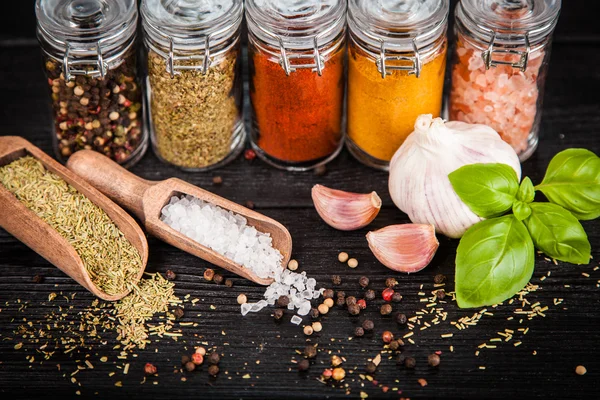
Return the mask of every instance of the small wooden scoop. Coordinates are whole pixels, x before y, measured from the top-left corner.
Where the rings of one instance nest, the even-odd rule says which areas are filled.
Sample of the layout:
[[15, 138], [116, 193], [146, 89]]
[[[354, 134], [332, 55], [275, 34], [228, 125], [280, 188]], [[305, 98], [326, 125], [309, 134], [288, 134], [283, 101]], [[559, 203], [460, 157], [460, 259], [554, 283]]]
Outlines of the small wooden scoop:
[[[126, 296], [129, 292], [121, 293], [117, 295], [109, 295], [100, 290], [92, 281], [80, 257], [70, 243], [48, 224], [25, 206], [10, 192], [0, 183], [0, 226], [98, 297], [108, 301], [116, 301]], [[75, 174], [57, 162], [26, 140], [19, 137], [4, 136], [0, 138], [0, 166], [6, 165], [24, 156], [31, 156], [39, 160], [46, 169], [58, 175], [99, 207], [104, 210], [139, 253], [142, 259], [142, 266], [135, 281], [139, 280], [143, 274], [148, 258], [148, 244], [143, 231], [131, 216], [101, 193]]]
[[111, 160], [95, 152], [83, 150], [72, 155], [67, 163], [67, 167], [119, 204], [134, 213], [142, 221], [149, 233], [178, 248], [245, 278], [262, 285], [269, 285], [274, 280], [260, 278], [251, 271], [177, 231], [160, 220], [162, 208], [169, 203], [172, 196], [190, 195], [244, 217], [248, 220], [248, 224], [261, 232], [270, 234], [273, 240], [273, 246], [280, 251], [283, 256], [282, 266], [285, 268], [291, 256], [292, 244], [291, 236], [284, 226], [272, 219], [176, 178], [172, 178], [159, 182], [148, 181], [134, 175]]

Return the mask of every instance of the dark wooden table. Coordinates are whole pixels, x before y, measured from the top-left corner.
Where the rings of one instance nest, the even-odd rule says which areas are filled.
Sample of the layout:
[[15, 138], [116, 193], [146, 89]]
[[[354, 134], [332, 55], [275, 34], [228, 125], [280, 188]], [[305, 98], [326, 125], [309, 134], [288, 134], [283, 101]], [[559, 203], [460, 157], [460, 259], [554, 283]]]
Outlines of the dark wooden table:
[[[176, 271], [176, 294], [200, 299], [197, 304], [188, 307], [184, 321], [198, 323], [197, 327], [183, 327], [184, 336], [177, 342], [166, 338], [124, 361], [117, 359], [116, 335], [108, 335], [106, 343], [92, 343], [92, 350], [65, 354], [59, 351], [47, 362], [36, 352], [37, 344], [19, 338], [14, 332], [24, 321], [43, 321], [48, 312], [55, 310], [60, 300], [48, 302], [49, 293], [77, 294], [64, 311], [70, 319], [93, 302], [93, 296], [4, 231], [0, 230], [0, 393], [16, 397], [74, 397], [77, 390], [87, 397], [208, 398], [358, 398], [361, 391], [373, 398], [533, 398], [600, 398], [600, 358], [596, 353], [600, 338], [600, 270], [594, 271], [600, 257], [600, 224], [596, 221], [583, 223], [591, 240], [595, 262], [587, 266], [550, 263], [539, 255], [532, 283], [541, 285], [539, 290], [526, 296], [529, 301], [549, 307], [544, 316], [520, 322], [513, 313], [519, 306], [505, 304], [490, 311], [477, 325], [461, 332], [448, 323], [464, 316], [471, 316], [475, 311], [458, 309], [455, 303], [447, 303], [448, 321], [422, 331], [415, 327], [414, 346], [408, 342], [404, 352], [418, 359], [415, 371], [406, 371], [385, 355], [373, 382], [361, 379], [366, 361], [382, 350], [380, 333], [388, 328], [399, 336], [409, 332], [379, 314], [380, 300], [371, 302], [360, 318], [350, 318], [345, 310], [335, 309], [321, 319], [324, 331], [307, 339], [300, 328], [286, 322], [276, 323], [268, 310], [242, 318], [235, 297], [245, 292], [252, 301], [260, 299], [263, 288], [226, 273], [234, 282], [234, 287], [216, 286], [201, 279], [207, 263], [150, 237], [149, 272]], [[319, 177], [311, 173], [286, 173], [272, 169], [257, 160], [251, 163], [242, 158], [220, 171], [202, 174], [185, 173], [161, 163], [150, 151], [132, 171], [146, 179], [159, 180], [175, 176], [243, 204], [251, 200], [259, 211], [278, 220], [288, 227], [294, 239], [294, 258], [321, 286], [330, 287], [330, 276], [337, 273], [343, 277], [341, 288], [349, 294], [360, 295], [357, 279], [364, 274], [371, 278], [371, 287], [381, 292], [386, 277], [397, 277], [404, 300], [393, 308], [411, 316], [426, 306], [418, 292], [432, 292], [434, 274], [443, 273], [448, 277], [447, 291], [453, 289], [454, 259], [457, 242], [441, 238], [441, 248], [430, 267], [411, 276], [393, 274], [376, 261], [369, 250], [365, 238], [366, 230], [350, 233], [338, 232], [323, 224], [312, 207], [310, 188], [317, 183], [353, 191], [377, 191], [384, 199], [383, 211], [369, 229], [408, 222], [408, 218], [394, 207], [387, 192], [387, 175], [361, 166], [345, 152], [328, 166], [327, 175]], [[565, 148], [582, 147], [600, 154], [600, 37], [597, 26], [580, 22], [592, 22], [581, 1], [568, 2], [557, 32], [546, 89], [540, 149], [522, 168], [537, 183], [553, 155]], [[0, 36], [0, 135], [21, 135], [52, 155], [45, 79], [41, 74], [39, 50], [34, 40], [9, 38], [4, 34]], [[187, 374], [178, 371], [181, 356], [203, 342], [216, 347], [224, 355], [218, 379], [209, 379], [206, 370]], [[329, 352], [346, 357], [345, 368], [353, 371], [341, 385], [323, 384], [316, 380], [329, 362]], [[308, 373], [298, 373], [293, 362], [307, 343], [319, 343], [320, 354]], [[349, 341], [355, 326], [367, 316], [375, 321], [375, 335]], [[515, 331], [512, 341], [499, 343], [495, 349], [481, 349], [477, 357], [478, 346], [506, 329]], [[155, 384], [142, 382], [144, 363], [153, 362], [160, 372]], [[338, 252], [346, 251], [361, 262], [355, 271], [337, 262]], [[75, 376], [80, 385], [71, 383], [71, 375], [84, 361], [86, 353], [95, 368], [82, 370]], [[427, 367], [427, 354], [442, 351], [440, 368]], [[575, 366], [584, 364], [589, 372], [584, 376], [575, 375]], [[217, 175], [223, 177], [223, 186], [212, 187], [212, 178]], [[124, 376], [120, 368], [130, 362], [130, 372]], [[46, 277], [43, 283], [31, 282], [35, 275]], [[420, 386], [419, 378], [427, 379], [427, 387]], [[13, 348], [19, 341], [24, 343], [20, 351]], [[108, 362], [99, 362], [101, 356], [108, 356]], [[453, 338], [440, 337], [453, 331]]]

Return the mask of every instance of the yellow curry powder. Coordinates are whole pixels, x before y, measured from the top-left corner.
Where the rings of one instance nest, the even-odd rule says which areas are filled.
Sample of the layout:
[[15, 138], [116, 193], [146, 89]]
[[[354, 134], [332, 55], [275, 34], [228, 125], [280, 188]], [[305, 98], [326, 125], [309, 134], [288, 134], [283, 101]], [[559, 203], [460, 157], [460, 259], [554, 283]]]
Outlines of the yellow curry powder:
[[351, 42], [350, 47], [348, 89], [348, 136], [353, 143], [370, 156], [385, 161], [390, 161], [396, 151], [407, 137], [414, 129], [414, 123], [420, 114], [431, 114], [435, 117], [439, 117], [441, 112], [445, 70], [447, 46], [445, 42], [434, 58], [424, 64], [419, 78], [414, 75], [408, 75], [408, 71], [391, 71], [392, 74], [383, 79], [373, 58], [368, 57], [367, 53]]

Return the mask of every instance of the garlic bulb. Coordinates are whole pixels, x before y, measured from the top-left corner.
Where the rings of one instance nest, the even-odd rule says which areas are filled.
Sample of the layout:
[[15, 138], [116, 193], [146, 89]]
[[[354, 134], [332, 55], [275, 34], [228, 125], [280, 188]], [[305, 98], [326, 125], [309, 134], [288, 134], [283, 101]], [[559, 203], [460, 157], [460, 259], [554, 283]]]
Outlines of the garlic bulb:
[[312, 197], [314, 205], [318, 213], [327, 224], [336, 229], [344, 231], [348, 231], [360, 229], [366, 226], [373, 221], [378, 214], [381, 208], [382, 202], [376, 192], [365, 194], [352, 193], [339, 190], [331, 189], [321, 185], [315, 185], [312, 190]]
[[502, 140], [498, 133], [488, 126], [461, 122], [445, 122], [440, 118], [433, 118], [431, 114], [419, 116], [415, 124], [415, 129], [395, 154], [390, 164], [389, 190], [392, 198], [397, 207], [408, 215], [411, 221], [416, 224], [433, 224], [437, 231], [451, 238], [460, 238], [473, 225], [482, 220], [463, 203], [455, 192], [449, 180], [448, 175], [464, 165], [479, 163], [502, 163], [511, 166], [516, 172], [520, 181], [521, 173], [521, 166], [517, 155], [511, 146]]

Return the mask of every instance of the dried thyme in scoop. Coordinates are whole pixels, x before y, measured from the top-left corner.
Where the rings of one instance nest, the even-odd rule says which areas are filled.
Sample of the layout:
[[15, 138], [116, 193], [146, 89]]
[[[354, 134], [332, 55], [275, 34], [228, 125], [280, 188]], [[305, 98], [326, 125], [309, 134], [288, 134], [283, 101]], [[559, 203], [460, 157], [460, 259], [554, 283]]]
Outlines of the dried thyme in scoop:
[[130, 290], [142, 266], [141, 256], [105, 212], [61, 178], [48, 170], [35, 158], [26, 156], [0, 168], [0, 183], [22, 203], [53, 228], [70, 243], [81, 258], [92, 281], [100, 290], [109, 295], [116, 295]]

